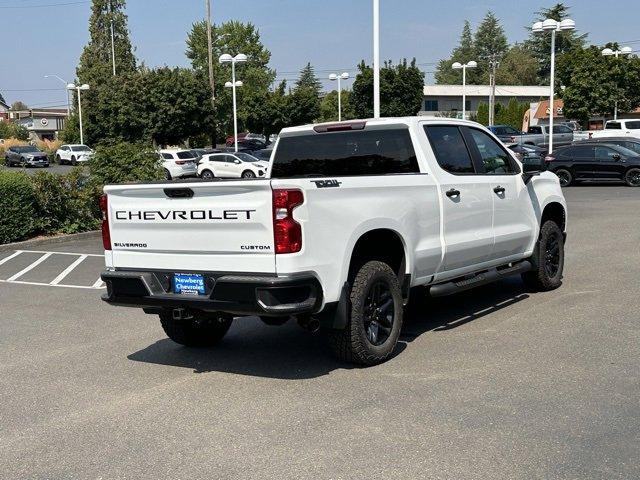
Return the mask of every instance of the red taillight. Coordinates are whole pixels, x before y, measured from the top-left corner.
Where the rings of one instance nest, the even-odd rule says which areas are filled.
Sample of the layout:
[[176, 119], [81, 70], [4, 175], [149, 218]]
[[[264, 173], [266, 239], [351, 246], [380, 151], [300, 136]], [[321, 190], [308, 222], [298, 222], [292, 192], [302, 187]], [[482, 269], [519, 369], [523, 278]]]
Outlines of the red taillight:
[[102, 212], [102, 222], [101, 226], [103, 245], [105, 250], [112, 250], [111, 243], [109, 226], [108, 215], [108, 198], [107, 194], [103, 194], [100, 198], [100, 208]]
[[547, 162], [551, 162], [555, 160], [555, 157], [551, 155], [547, 155], [546, 157], [545, 155], [544, 161]]
[[275, 250], [277, 254], [294, 253], [299, 252], [302, 247], [302, 232], [301, 225], [293, 219], [293, 209], [304, 202], [304, 197], [302, 191], [289, 189], [275, 189], [273, 192], [273, 214], [274, 236]]

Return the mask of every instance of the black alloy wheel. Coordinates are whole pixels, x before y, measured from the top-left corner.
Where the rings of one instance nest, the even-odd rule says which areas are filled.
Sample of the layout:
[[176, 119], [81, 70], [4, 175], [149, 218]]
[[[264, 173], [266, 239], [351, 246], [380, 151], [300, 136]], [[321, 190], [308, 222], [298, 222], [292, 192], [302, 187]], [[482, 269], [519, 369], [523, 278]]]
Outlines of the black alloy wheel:
[[573, 178], [571, 174], [572, 173], [565, 169], [560, 169], [555, 172], [555, 173], [558, 177], [560, 182], [560, 187], [565, 187], [570, 186], [573, 180]]
[[377, 346], [382, 345], [389, 337], [393, 328], [395, 313], [394, 300], [391, 291], [391, 287], [385, 279], [380, 279], [372, 284], [368, 290], [364, 305], [363, 317], [363, 321], [367, 339], [372, 345]]
[[549, 278], [554, 278], [558, 273], [560, 266], [560, 235], [557, 231], [553, 231], [548, 235], [546, 239], [544, 259], [544, 266], [545, 272]]
[[628, 186], [635, 187], [639, 187], [640, 185], [640, 168], [632, 168], [627, 171], [627, 172], [625, 176], [625, 182], [626, 182]]

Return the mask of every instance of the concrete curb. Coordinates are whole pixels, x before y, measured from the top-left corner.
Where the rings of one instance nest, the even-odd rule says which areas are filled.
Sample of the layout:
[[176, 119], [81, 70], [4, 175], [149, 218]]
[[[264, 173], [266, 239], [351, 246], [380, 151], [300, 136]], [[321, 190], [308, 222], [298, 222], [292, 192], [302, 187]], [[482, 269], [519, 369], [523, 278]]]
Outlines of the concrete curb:
[[19, 250], [25, 248], [37, 246], [45, 244], [58, 244], [70, 240], [78, 240], [94, 238], [99, 239], [101, 235], [101, 231], [91, 231], [74, 234], [60, 235], [45, 237], [40, 237], [24, 241], [0, 245], [0, 253], [9, 250]]

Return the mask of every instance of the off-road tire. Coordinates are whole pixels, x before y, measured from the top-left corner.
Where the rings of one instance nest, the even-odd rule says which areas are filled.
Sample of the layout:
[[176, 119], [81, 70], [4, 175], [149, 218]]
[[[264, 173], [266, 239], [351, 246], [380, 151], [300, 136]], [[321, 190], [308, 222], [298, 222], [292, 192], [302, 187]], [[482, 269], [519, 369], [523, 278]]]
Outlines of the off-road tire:
[[[350, 292], [349, 319], [347, 326], [341, 330], [329, 330], [329, 340], [334, 351], [341, 360], [366, 366], [378, 364], [387, 360], [395, 348], [401, 331], [403, 316], [403, 302], [400, 284], [396, 275], [388, 264], [378, 261], [369, 261], [361, 267], [353, 280]], [[393, 305], [393, 319], [389, 336], [381, 345], [373, 345], [369, 339], [365, 330], [365, 303], [370, 292], [370, 288], [378, 282], [383, 282], [388, 287]]]
[[225, 335], [232, 324], [233, 318], [230, 316], [212, 313], [196, 313], [192, 319], [181, 319], [177, 320], [173, 318], [171, 311], [159, 314], [160, 321], [163, 329], [170, 339], [179, 344], [192, 347], [209, 347], [214, 345], [220, 341]]
[[[548, 220], [541, 226], [539, 237], [532, 256], [529, 260], [534, 268], [530, 271], [522, 274], [522, 278], [526, 286], [535, 291], [546, 291], [553, 290], [561, 286], [562, 282], [564, 263], [564, 236], [560, 227], [554, 221]], [[557, 241], [558, 252], [557, 263], [557, 269], [554, 274], [550, 274], [548, 266], [549, 246]]]
[[633, 187], [640, 187], [640, 168], [634, 168], [631, 168], [626, 172], [625, 177], [625, 181], [628, 186]]

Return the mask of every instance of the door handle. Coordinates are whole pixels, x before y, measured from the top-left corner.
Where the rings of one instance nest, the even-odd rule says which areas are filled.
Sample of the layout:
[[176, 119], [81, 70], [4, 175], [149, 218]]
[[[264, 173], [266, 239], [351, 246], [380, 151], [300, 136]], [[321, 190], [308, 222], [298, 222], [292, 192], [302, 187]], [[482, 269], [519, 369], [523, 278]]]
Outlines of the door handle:
[[504, 194], [506, 190], [504, 187], [500, 186], [496, 186], [493, 190], [496, 194]]
[[460, 191], [454, 188], [452, 188], [446, 192], [446, 195], [451, 198], [452, 197], [459, 197], [460, 195]]

